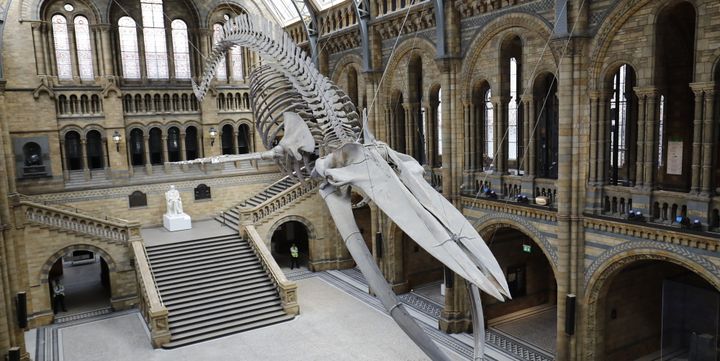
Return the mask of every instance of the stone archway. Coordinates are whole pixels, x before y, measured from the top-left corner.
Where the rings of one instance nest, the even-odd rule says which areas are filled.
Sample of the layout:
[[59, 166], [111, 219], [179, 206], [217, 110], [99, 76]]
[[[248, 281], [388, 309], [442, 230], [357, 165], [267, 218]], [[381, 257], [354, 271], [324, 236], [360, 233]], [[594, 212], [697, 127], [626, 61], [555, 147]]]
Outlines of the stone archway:
[[[657, 324], [658, 300], [636, 307], [639, 311], [623, 310], [613, 307], [612, 292], [617, 293], [618, 283], [627, 282], [628, 277], [650, 277], [628, 288], [623, 293], [623, 302], [628, 308], [633, 306], [627, 302], [633, 299], [627, 292], [635, 291], [640, 292], [651, 285], [655, 286], [651, 293], [658, 290], [658, 282], [684, 275], [686, 284], [702, 284], [716, 291], [720, 290], [720, 278], [718, 274], [719, 269], [703, 257], [683, 250], [668, 251], [668, 247], [676, 249], [680, 246], [660, 244], [649, 241], [626, 242], [600, 255], [591, 265], [586, 273], [585, 282], [585, 334], [583, 348], [584, 360], [621, 360], [638, 358], [634, 355], [651, 354], [659, 343], [653, 343], [649, 340], [642, 344], [620, 351], [622, 345], [615, 339], [606, 340], [605, 336], [609, 331], [619, 328], [611, 323], [630, 322], [634, 324], [631, 328], [620, 327], [621, 330], [645, 329], [648, 334], [646, 338], [656, 337], [658, 329], [653, 327], [653, 321]], [[627, 315], [644, 315], [646, 323], [636, 320], [626, 320]], [[627, 339], [640, 337], [633, 334], [619, 334]], [[609, 350], [614, 358], [606, 358]]]
[[[113, 280], [111, 276], [117, 269], [115, 262], [106, 252], [99, 248], [89, 245], [80, 244], [64, 248], [51, 256], [42, 267], [40, 277], [41, 281], [46, 287], [48, 303], [57, 316], [66, 316], [89, 312], [107, 311], [112, 309]], [[56, 294], [58, 289], [62, 289], [62, 296]]]
[[498, 220], [485, 223], [485, 228], [481, 228], [479, 232], [495, 257], [507, 280], [512, 299], [502, 302], [483, 294], [483, 305], [488, 327], [509, 334], [550, 354], [555, 354], [557, 327], [557, 283], [553, 255], [554, 249], [543, 243], [541, 238], [516, 222], [505, 220]]
[[297, 246], [300, 254], [299, 266], [304, 267], [308, 267], [311, 259], [310, 254], [310, 247], [311, 233], [305, 223], [297, 220], [285, 220], [274, 225], [270, 232], [270, 252], [280, 267], [290, 267], [290, 248], [293, 244]]

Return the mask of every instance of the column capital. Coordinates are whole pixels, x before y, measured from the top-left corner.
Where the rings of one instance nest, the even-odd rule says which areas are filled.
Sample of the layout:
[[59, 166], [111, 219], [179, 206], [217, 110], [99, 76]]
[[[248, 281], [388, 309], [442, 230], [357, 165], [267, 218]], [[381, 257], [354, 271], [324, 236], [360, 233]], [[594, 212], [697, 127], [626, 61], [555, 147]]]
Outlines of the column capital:
[[111, 24], [92, 24], [89, 26], [91, 30], [96, 30], [105, 32], [106, 31], [110, 31], [111, 29]]
[[658, 88], [654, 87], [634, 87], [633, 89], [636, 95], [639, 96], [655, 96], [659, 95], [660, 92]]
[[529, 94], [523, 94], [521, 97], [521, 102], [525, 102], [527, 103], [531, 102], [535, 100], [534, 94]]
[[509, 102], [511, 98], [508, 96], [503, 95], [501, 96], [492, 96], [491, 98], [491, 102], [493, 103], [497, 103], [504, 104]]

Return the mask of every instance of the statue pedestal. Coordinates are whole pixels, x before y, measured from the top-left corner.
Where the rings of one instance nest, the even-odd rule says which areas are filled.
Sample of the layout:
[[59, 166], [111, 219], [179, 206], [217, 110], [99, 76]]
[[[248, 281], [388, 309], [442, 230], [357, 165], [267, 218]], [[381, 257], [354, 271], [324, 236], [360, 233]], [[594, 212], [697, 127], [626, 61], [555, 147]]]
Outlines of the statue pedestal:
[[187, 230], [192, 228], [191, 221], [191, 217], [184, 213], [175, 215], [163, 214], [163, 226], [169, 231], [174, 231]]

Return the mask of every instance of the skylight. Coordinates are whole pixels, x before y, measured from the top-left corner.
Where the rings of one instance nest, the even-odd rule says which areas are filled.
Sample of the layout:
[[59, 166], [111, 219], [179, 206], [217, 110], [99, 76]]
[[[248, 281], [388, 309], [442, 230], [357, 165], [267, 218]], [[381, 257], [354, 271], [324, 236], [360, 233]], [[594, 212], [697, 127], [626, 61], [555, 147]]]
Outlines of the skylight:
[[[309, 10], [303, 0], [265, 0], [266, 5], [279, 21], [282, 26], [286, 26], [299, 20], [300, 18], [296, 9], [295, 4], [305, 18], [310, 16]], [[347, 0], [309, 0], [318, 11], [322, 11]]]

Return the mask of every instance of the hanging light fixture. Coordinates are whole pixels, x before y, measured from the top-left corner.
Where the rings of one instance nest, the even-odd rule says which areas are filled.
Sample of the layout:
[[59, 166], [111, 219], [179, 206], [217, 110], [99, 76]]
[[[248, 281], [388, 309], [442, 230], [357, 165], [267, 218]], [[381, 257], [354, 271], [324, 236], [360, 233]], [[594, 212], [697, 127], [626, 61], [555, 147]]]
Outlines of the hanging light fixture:
[[216, 129], [213, 127], [212, 126], [209, 130], [209, 134], [211, 141], [211, 147], [214, 146], [214, 143], [218, 133]]
[[112, 136], [112, 139], [116, 145], [116, 151], [119, 152], [119, 145], [122, 138], [121, 134], [116, 130]]

